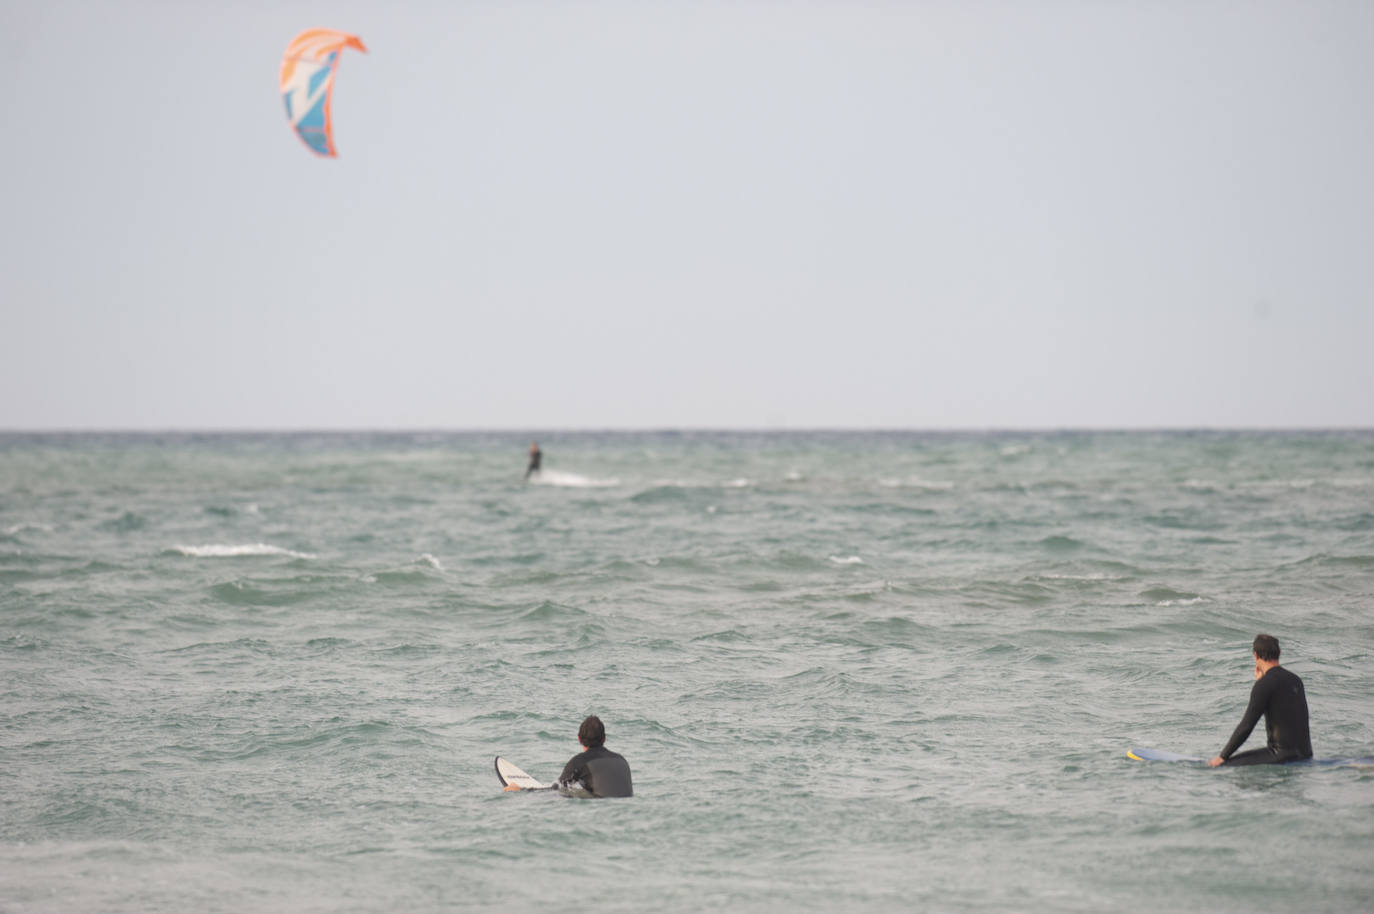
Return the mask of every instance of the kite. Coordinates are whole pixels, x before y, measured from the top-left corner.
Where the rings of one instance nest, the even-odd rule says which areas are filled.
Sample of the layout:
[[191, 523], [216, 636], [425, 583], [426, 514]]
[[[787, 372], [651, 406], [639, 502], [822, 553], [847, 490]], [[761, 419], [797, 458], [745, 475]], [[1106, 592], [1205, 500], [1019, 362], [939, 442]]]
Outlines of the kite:
[[289, 121], [302, 141], [319, 156], [335, 157], [330, 109], [335, 71], [344, 47], [350, 47], [365, 53], [366, 49], [357, 36], [329, 29], [309, 29], [296, 36], [287, 47], [281, 66], [280, 85]]

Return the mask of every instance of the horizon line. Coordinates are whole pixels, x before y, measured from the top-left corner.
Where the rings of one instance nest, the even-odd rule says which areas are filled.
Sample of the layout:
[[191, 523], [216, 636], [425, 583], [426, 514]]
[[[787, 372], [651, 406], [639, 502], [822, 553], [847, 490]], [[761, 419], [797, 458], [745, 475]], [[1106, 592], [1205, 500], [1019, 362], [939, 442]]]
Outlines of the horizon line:
[[0, 428], [0, 435], [241, 435], [456, 434], [607, 434], [716, 433], [873, 433], [968, 434], [1230, 432], [1373, 432], [1372, 425], [1067, 425], [907, 426], [767, 426], [691, 425], [669, 426], [458, 426], [362, 427], [340, 426], [301, 427], [269, 426], [192, 426]]

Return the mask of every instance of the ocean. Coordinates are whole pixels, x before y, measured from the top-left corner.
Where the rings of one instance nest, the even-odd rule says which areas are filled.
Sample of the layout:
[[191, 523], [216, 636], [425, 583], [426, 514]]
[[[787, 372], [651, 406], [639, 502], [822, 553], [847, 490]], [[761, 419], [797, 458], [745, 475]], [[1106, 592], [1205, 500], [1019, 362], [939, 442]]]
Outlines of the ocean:
[[[1214, 756], [1239, 720], [1252, 683], [1249, 641], [1261, 630], [1281, 639], [1284, 664], [1305, 679], [1318, 757], [1374, 756], [1374, 431], [937, 433], [787, 432], [212, 434], [0, 434], [0, 912], [881, 911], [1353, 911], [1374, 909], [1374, 770], [1359, 767], [1222, 769], [1128, 760], [1133, 745]], [[594, 712], [634, 771], [635, 798], [597, 801], [499, 790], [496, 754], [549, 781], [576, 751], [578, 723]], [[541, 476], [522, 481], [531, 437], [545, 452]]]

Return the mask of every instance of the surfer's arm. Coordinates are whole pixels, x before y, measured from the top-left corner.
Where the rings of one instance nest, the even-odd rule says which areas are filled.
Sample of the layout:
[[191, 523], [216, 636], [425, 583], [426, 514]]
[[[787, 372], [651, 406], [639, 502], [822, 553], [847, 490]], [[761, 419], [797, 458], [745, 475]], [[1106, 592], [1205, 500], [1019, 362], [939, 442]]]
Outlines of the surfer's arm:
[[576, 756], [567, 763], [562, 773], [556, 782], [556, 785], [565, 786], [575, 781], [581, 781], [585, 775], [585, 771], [581, 762], [581, 756]]
[[1248, 739], [1265, 708], [1268, 700], [1268, 689], [1264, 688], [1265, 680], [1261, 679], [1253, 686], [1248, 706], [1241, 720], [1226, 745], [1212, 762], [1220, 764], [1217, 760], [1225, 761]]

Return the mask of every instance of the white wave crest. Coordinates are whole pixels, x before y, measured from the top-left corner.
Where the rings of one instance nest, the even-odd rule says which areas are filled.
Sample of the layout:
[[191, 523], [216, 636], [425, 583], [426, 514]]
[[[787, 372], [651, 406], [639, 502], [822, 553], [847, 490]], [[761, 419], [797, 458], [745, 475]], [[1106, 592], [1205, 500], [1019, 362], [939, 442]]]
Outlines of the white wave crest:
[[50, 525], [24, 522], [7, 527], [3, 532], [7, 535], [16, 535], [25, 531], [48, 532], [53, 532], [53, 528]]
[[620, 481], [616, 478], [606, 479], [600, 479], [583, 476], [579, 474], [561, 472], [553, 470], [541, 470], [538, 474], [531, 476], [530, 482], [534, 484], [561, 487], [586, 488], [606, 488], [618, 486]]
[[1200, 596], [1191, 598], [1167, 599], [1162, 601], [1156, 602], [1156, 606], [1161, 607], [1184, 606], [1191, 606], [1207, 602], [1206, 598]]
[[196, 558], [215, 558], [257, 556], [285, 556], [306, 559], [316, 558], [314, 554], [299, 552], [263, 543], [234, 545], [212, 544], [196, 546], [180, 545], [169, 547], [168, 551]]
[[852, 556], [842, 557], [841, 556], [829, 556], [829, 561], [839, 565], [848, 565], [865, 564], [861, 557], [857, 556]]
[[430, 554], [424, 553], [417, 559], [415, 564], [427, 565], [438, 571], [445, 571], [439, 560]]
[[906, 488], [933, 491], [946, 491], [954, 488], [954, 482], [925, 480], [917, 477], [910, 477], [903, 479], [887, 477], [878, 480], [878, 484], [885, 488]]

